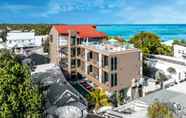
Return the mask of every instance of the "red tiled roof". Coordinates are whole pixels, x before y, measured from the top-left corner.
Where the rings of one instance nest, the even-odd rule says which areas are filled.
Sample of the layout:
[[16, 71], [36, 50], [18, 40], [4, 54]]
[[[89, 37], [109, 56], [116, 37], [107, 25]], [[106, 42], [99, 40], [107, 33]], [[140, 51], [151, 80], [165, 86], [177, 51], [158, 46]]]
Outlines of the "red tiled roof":
[[54, 25], [55, 29], [60, 33], [64, 34], [68, 34], [68, 30], [69, 32], [70, 30], [78, 32], [80, 38], [88, 38], [86, 37], [90, 38], [94, 38], [105, 37], [106, 35], [105, 33], [96, 31], [96, 26], [94, 25]]

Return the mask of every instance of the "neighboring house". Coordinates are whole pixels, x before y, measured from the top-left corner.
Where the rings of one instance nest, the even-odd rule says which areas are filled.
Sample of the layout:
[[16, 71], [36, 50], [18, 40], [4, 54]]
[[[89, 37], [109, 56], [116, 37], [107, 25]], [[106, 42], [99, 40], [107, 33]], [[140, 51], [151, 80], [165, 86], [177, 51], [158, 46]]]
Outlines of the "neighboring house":
[[34, 83], [34, 84], [38, 85], [43, 88], [44, 91], [43, 91], [45, 99], [45, 107], [44, 105], [45, 111], [45, 116], [48, 118], [48, 117], [55, 118], [54, 116], [58, 116], [58, 118], [86, 118], [87, 114], [87, 104], [88, 106], [86, 99], [68, 83], [65, 78], [59, 66], [58, 66], [54, 64], [45, 64], [43, 65], [38, 65], [32, 73], [32, 79]]
[[35, 45], [38, 46], [42, 46], [42, 43], [43, 45], [48, 38], [48, 35], [36, 35], [35, 38]]
[[151, 67], [152, 68], [157, 68], [155, 69], [160, 70], [164, 72], [167, 76], [171, 83], [171, 79], [172, 80], [173, 80], [172, 82], [177, 82], [177, 83], [186, 79], [186, 61], [182, 59], [174, 57], [159, 55], [151, 55], [146, 61], [147, 65]]
[[180, 45], [175, 44], [174, 46], [173, 44], [174, 53], [174, 57], [180, 59], [186, 59], [186, 46]]
[[107, 118], [148, 118], [147, 113], [148, 106], [154, 103], [155, 101], [159, 101], [159, 102], [168, 104], [171, 108], [175, 117], [173, 118], [186, 118], [186, 99], [185, 101], [186, 95], [186, 90], [185, 92], [186, 86], [186, 82], [184, 82], [177, 85], [170, 87], [170, 88], [158, 91], [144, 97], [140, 98], [137, 99], [124, 105], [122, 105], [118, 107], [111, 110], [109, 110], [104, 113], [104, 117]]
[[[130, 45], [124, 45], [112, 44], [115, 42], [110, 42], [106, 41], [106, 34], [101, 32], [96, 31], [96, 26], [92, 25], [54, 25], [50, 32], [50, 49], [49, 56], [50, 54], [51, 63], [60, 64], [63, 70], [65, 75], [66, 75], [70, 78], [74, 77], [78, 77], [79, 79], [84, 78], [88, 79], [94, 83], [96, 87], [101, 88], [106, 90], [110, 93], [117, 91], [122, 93], [120, 94], [127, 94], [131, 97], [133, 93], [131, 88], [136, 88], [136, 84], [135, 82], [139, 80], [142, 76], [142, 65], [141, 67], [142, 59], [142, 55], [139, 50], [134, 48]], [[74, 78], [75, 80], [78, 78]]]
[[6, 37], [7, 41], [6, 42], [7, 48], [25, 48], [34, 47], [36, 46], [35, 33], [36, 32], [24, 32], [16, 30], [12, 31], [11, 31], [7, 33], [7, 39]]

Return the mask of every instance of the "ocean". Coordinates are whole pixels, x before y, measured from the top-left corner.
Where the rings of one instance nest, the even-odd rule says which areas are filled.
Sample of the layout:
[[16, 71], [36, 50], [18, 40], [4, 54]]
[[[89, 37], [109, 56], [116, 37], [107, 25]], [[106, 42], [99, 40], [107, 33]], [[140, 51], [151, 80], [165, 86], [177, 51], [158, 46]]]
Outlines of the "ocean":
[[159, 36], [162, 41], [166, 41], [178, 39], [182, 39], [186, 40], [186, 24], [160, 24], [154, 24], [152, 25], [148, 24], [143, 25], [142, 24], [138, 25], [97, 25], [98, 32], [99, 31], [105, 32], [107, 35], [114, 36], [120, 36], [124, 38], [126, 40], [128, 40], [136, 34], [143, 31], [146, 32], [152, 32]]

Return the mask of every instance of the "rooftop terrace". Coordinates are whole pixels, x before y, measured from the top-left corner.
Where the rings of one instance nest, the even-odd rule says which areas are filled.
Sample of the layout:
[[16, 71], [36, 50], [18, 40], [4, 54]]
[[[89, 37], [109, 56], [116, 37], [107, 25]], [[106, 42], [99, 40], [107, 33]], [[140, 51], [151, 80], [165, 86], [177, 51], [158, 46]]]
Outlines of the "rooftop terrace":
[[108, 54], [118, 54], [125, 53], [131, 51], [136, 51], [139, 49], [133, 48], [135, 47], [131, 44], [125, 44], [121, 45], [117, 44], [112, 44], [108, 42], [104, 43], [96, 43], [84, 42], [81, 46], [88, 48], [86, 49], [94, 50], [96, 52], [100, 52]]

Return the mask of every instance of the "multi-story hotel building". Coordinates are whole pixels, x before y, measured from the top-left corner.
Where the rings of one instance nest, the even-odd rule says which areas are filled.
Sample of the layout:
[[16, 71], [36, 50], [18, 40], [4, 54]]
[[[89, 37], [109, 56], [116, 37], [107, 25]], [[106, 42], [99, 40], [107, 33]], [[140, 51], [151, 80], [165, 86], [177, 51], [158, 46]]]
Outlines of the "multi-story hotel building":
[[92, 81], [96, 86], [104, 89], [109, 92], [116, 91], [123, 91], [127, 88], [128, 89], [132, 87], [135, 81], [140, 79], [142, 75], [142, 70], [141, 66], [142, 58], [141, 52], [137, 49], [132, 47], [129, 45], [113, 44], [110, 42], [106, 41], [106, 36], [104, 33], [96, 31], [96, 26], [90, 25], [56, 25], [51, 28], [50, 34], [50, 55], [51, 63], [60, 64], [63, 69], [65, 73], [67, 73], [72, 76], [84, 77]]

